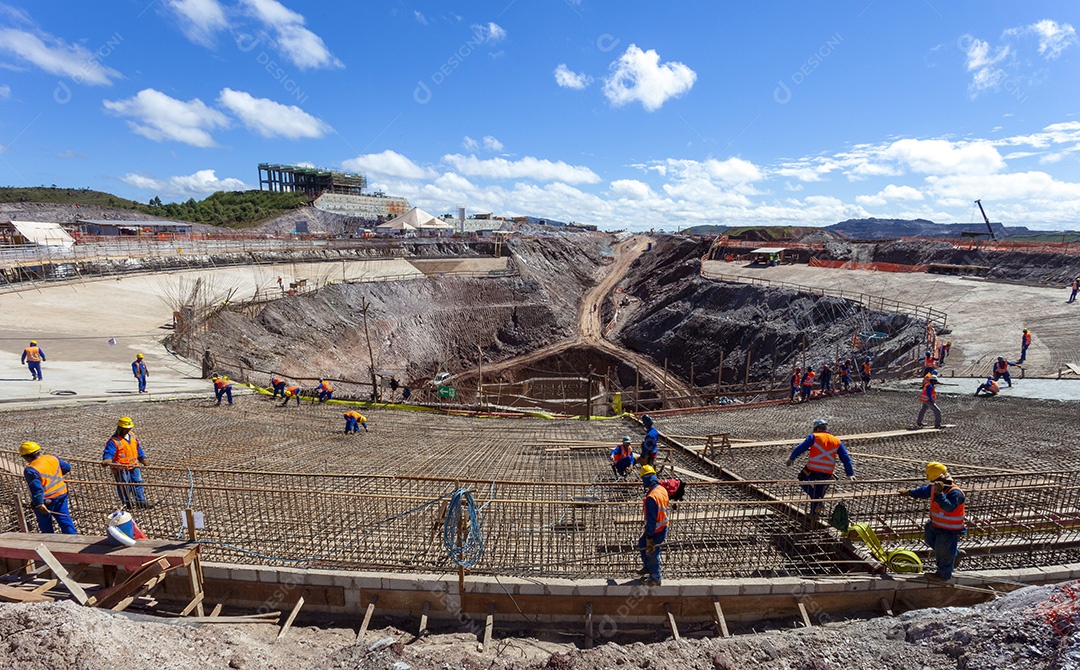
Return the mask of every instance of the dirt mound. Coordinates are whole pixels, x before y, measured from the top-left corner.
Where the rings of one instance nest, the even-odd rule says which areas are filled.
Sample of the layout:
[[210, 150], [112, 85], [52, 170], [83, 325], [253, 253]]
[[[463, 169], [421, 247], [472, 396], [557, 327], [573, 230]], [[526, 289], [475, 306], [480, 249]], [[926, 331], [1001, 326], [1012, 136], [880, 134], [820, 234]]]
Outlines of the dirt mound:
[[692, 365], [698, 386], [716, 383], [720, 354], [724, 355], [724, 382], [737, 383], [744, 381], [749, 350], [751, 382], [784, 377], [793, 364], [807, 363], [815, 367], [835, 359], [838, 350], [842, 358], [851, 355], [850, 344], [853, 333], [882, 332], [890, 337], [871, 350], [877, 366], [885, 365], [918, 344], [924, 334], [923, 327], [908, 316], [873, 312], [856, 303], [841, 298], [800, 295], [794, 291], [712, 281], [699, 277], [699, 258], [708, 249], [704, 243], [664, 240], [636, 263], [623, 286], [625, 291], [641, 301], [613, 334], [626, 347], [644, 353], [659, 363], [668, 360], [670, 369], [687, 379]]

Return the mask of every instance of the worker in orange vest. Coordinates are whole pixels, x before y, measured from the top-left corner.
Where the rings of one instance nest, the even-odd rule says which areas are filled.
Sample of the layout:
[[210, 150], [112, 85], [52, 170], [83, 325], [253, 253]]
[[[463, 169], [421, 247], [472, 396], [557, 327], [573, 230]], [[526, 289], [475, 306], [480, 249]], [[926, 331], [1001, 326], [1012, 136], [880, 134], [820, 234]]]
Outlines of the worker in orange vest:
[[63, 476], [71, 470], [70, 465], [58, 457], [44, 454], [39, 444], [31, 441], [24, 441], [19, 448], [19, 453], [27, 464], [24, 468], [24, 477], [31, 493], [31, 502], [40, 533], [54, 534], [54, 519], [62, 534], [77, 534], [68, 506], [68, 488]]
[[1021, 355], [1016, 363], [1021, 364], [1026, 360], [1026, 353], [1032, 341], [1032, 336], [1027, 328], [1024, 328], [1022, 334]]
[[232, 385], [227, 376], [221, 376], [215, 375], [212, 379], [214, 385], [216, 401], [216, 406], [220, 406], [222, 399], [227, 397], [229, 406], [233, 404], [232, 391]]
[[38, 344], [36, 340], [31, 340], [28, 347], [24, 349], [21, 359], [21, 364], [26, 364], [32, 376], [32, 380], [42, 380], [41, 363], [47, 359]]
[[956, 485], [944, 464], [936, 462], [926, 464], [925, 475], [930, 484], [913, 489], [899, 491], [899, 495], [923, 499], [930, 499], [930, 519], [924, 527], [924, 540], [933, 549], [937, 566], [936, 572], [927, 575], [927, 579], [938, 581], [947, 581], [952, 578], [954, 569], [965, 553], [957, 549], [960, 536], [966, 533], [965, 520], [965, 496], [962, 490]]
[[660, 485], [656, 472], [652, 465], [644, 465], [641, 469], [641, 479], [645, 493], [643, 503], [644, 531], [638, 542], [643, 567], [639, 572], [642, 576], [641, 583], [648, 586], [659, 586], [662, 582], [662, 573], [660, 556], [668, 527], [668, 517], [669, 495], [666, 488]]
[[271, 384], [273, 391], [272, 399], [276, 399], [280, 395], [284, 398], [284, 393], [287, 381], [284, 378], [274, 375], [271, 380]]
[[[819, 418], [812, 423], [812, 432], [791, 453], [785, 464], [789, 467], [793, 466], [796, 458], [809, 449], [808, 461], [797, 477], [800, 481], [813, 482], [824, 482], [836, 479], [834, 474], [836, 459], [840, 460], [849, 479], [855, 479], [852, 461], [846, 447], [840, 439], [829, 433], [826, 420]], [[810, 511], [811, 515], [816, 514], [829, 485], [824, 483], [804, 484], [802, 488], [812, 500]]]
[[976, 397], [980, 396], [981, 393], [985, 391], [987, 398], [998, 394], [1000, 390], [999, 386], [992, 376], [989, 376], [983, 384], [980, 384], [975, 393]]
[[871, 380], [871, 357], [867, 355], [862, 365], [861, 376], [862, 386], [864, 391], [868, 391]]
[[924, 375], [932, 374], [935, 370], [937, 363], [937, 358], [930, 349], [926, 349], [924, 356]]
[[1010, 388], [1012, 385], [1009, 370], [1010, 363], [1004, 357], [999, 356], [993, 366], [993, 373], [992, 375], [995, 381], [996, 381], [1002, 377]]
[[320, 379], [318, 385], [315, 390], [319, 402], [324, 402], [332, 399], [332, 394], [333, 390], [331, 384], [324, 379]]
[[299, 385], [293, 384], [284, 389], [282, 396], [285, 399], [281, 405], [282, 407], [286, 406], [291, 398], [296, 398], [296, 405], [299, 406], [301, 401], [300, 395], [301, 389]]
[[1066, 302], [1071, 303], [1075, 302], [1078, 292], [1080, 292], [1080, 276], [1077, 276], [1073, 281], [1071, 285], [1071, 294], [1069, 300]]
[[145, 455], [141, 445], [133, 430], [134, 423], [130, 417], [124, 416], [119, 419], [114, 434], [107, 442], [103, 452], [102, 465], [110, 468], [117, 485], [117, 493], [122, 503], [129, 508], [150, 508], [151, 504], [146, 499], [139, 465], [147, 465]]
[[800, 387], [801, 371], [801, 367], [796, 366], [793, 370], [790, 380], [790, 401], [795, 402]]
[[919, 429], [924, 427], [923, 421], [925, 414], [928, 409], [933, 411], [935, 419], [934, 429], [942, 429], [942, 415], [940, 410], [936, 404], [936, 385], [939, 381], [937, 375], [931, 374], [925, 380], [925, 384], [920, 393], [919, 399], [922, 405], [917, 418], [916, 425]]
[[816, 375], [812, 367], [808, 367], [802, 378], [801, 385], [802, 386], [801, 399], [803, 401], [810, 399]]
[[344, 413], [345, 422], [345, 434], [356, 433], [360, 433], [360, 426], [363, 426], [365, 432], [369, 432], [366, 422], [366, 417], [354, 410], [351, 410]]

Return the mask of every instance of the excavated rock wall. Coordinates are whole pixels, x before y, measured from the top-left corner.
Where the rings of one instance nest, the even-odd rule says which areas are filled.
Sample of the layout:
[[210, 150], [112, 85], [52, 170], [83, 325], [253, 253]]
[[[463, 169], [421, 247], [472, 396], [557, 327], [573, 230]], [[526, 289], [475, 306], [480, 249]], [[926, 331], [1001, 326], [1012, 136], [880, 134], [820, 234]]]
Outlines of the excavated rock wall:
[[905, 354], [922, 341], [925, 325], [906, 315], [874, 312], [846, 299], [800, 295], [794, 291], [720, 282], [699, 277], [699, 258], [708, 250], [707, 243], [669, 238], [660, 242], [633, 266], [622, 288], [641, 302], [612, 334], [624, 346], [643, 353], [662, 364], [665, 359], [673, 372], [687, 379], [693, 363], [696, 385], [715, 384], [722, 352], [724, 356], [723, 381], [734, 384], [745, 380], [747, 352], [750, 356], [750, 382], [784, 378], [794, 364], [808, 364], [820, 369], [821, 364], [851, 355], [850, 342], [854, 333], [872, 331], [889, 333], [890, 337], [869, 351], [879, 369]]

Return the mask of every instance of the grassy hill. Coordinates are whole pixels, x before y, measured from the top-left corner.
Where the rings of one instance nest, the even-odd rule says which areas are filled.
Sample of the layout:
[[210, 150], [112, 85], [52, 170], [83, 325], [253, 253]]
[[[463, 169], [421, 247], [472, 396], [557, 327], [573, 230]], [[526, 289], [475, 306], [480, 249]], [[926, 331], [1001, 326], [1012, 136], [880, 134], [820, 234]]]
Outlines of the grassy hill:
[[233, 228], [246, 228], [307, 204], [306, 195], [298, 193], [279, 193], [263, 191], [218, 192], [198, 201], [193, 198], [181, 203], [163, 203], [156, 196], [146, 205], [107, 193], [88, 189], [71, 189], [51, 187], [0, 187], [0, 203], [15, 203], [19, 202], [110, 207], [133, 210], [146, 214], [176, 220]]

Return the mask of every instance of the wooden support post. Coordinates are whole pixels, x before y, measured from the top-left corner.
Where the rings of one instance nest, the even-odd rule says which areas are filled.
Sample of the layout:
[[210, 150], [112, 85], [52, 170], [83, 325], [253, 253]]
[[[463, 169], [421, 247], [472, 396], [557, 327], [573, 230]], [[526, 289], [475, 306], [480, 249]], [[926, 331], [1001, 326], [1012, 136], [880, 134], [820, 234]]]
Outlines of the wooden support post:
[[731, 636], [727, 626], [726, 619], [724, 615], [718, 598], [713, 598], [714, 614], [714, 620], [717, 626], [719, 635], [723, 638], [727, 638]]
[[[17, 492], [12, 489], [12, 494], [13, 510], [16, 515], [19, 531], [23, 533], [29, 533], [29, 530], [21, 500]], [[36, 568], [33, 560], [26, 560], [24, 565], [27, 573], [33, 572]]]
[[425, 600], [423, 604], [423, 608], [418, 631], [417, 638], [423, 637], [427, 631], [427, 624], [430, 607], [429, 601]]
[[891, 606], [889, 602], [886, 598], [881, 598], [880, 603], [883, 613], [888, 616], [891, 617], [895, 616]]
[[[180, 613], [180, 616], [187, 616], [197, 607], [201, 608], [205, 597], [205, 593], [199, 592]], [[199, 613], [198, 616], [204, 616], [204, 613]]]
[[807, 611], [802, 601], [801, 600], [797, 603], [799, 612], [801, 616], [803, 624], [808, 628], [812, 627], [812, 623], [810, 619]]
[[301, 594], [281, 629], [278, 634], [276, 639], [280, 640], [284, 637], [290, 628], [302, 607], [305, 601], [306, 590]]
[[53, 588], [59, 583], [59, 579], [49, 579], [42, 584], [31, 590], [31, 593], [41, 595], [45, 593]]
[[373, 594], [367, 606], [363, 620], [357, 635], [356, 641], [361, 642], [366, 634], [368, 628], [370, 624], [375, 608], [377, 602], [379, 598], [378, 594]]
[[197, 541], [197, 536], [194, 519], [194, 512], [190, 507], [185, 509], [185, 516], [187, 529], [187, 533], [189, 541]]
[[664, 609], [666, 613], [669, 627], [671, 631], [674, 640], [678, 642], [681, 638], [673, 615], [669, 604], [664, 602]]
[[640, 370], [635, 366], [635, 385], [634, 406], [634, 410], [636, 414], [639, 410], [640, 388]]
[[593, 609], [592, 602], [586, 602], [585, 625], [585, 645], [586, 649], [591, 649], [594, 644], [593, 613]]
[[77, 582], [71, 579], [67, 571], [44, 544], [40, 544], [34, 549], [38, 556], [49, 566], [56, 578], [60, 580], [80, 604], [85, 606], [91, 602], [86, 593]]
[[222, 610], [224, 605], [228, 598], [231, 594], [231, 590], [228, 590], [222, 597], [214, 607], [209, 616], [211, 617], [215, 617], [219, 616]]
[[722, 374], [724, 362], [724, 351], [721, 349], [717, 374], [717, 389], [716, 393], [718, 402], [720, 397], [721, 392], [722, 380]]
[[489, 602], [488, 605], [483, 640], [479, 647], [478, 651], [482, 652], [490, 648], [493, 630], [493, 618], [495, 607], [495, 602]]
[[748, 401], [749, 397], [748, 390], [748, 386], [750, 373], [751, 349], [748, 348], [747, 353], [747, 357], [745, 374], [744, 381], [744, 403]]

